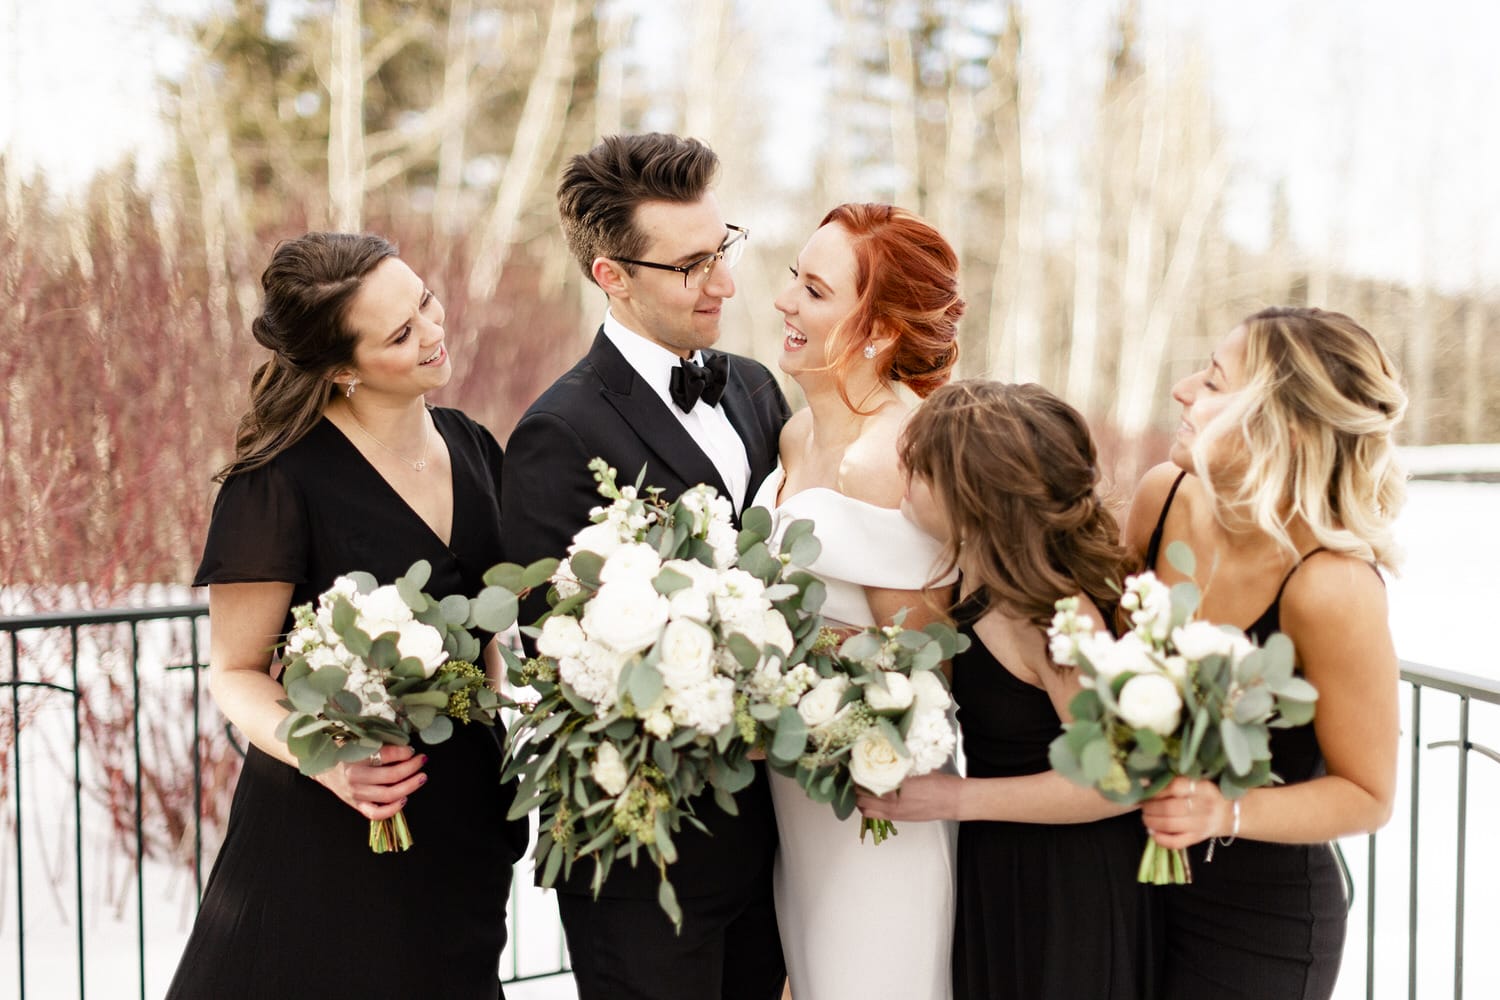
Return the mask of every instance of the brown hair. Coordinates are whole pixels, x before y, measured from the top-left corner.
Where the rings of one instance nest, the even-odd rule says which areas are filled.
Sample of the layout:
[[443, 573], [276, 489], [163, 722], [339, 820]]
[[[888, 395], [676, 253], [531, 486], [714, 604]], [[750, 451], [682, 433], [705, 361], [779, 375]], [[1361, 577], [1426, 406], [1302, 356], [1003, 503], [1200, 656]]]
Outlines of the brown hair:
[[[636, 225], [635, 210], [640, 203], [648, 201], [691, 203], [702, 197], [713, 181], [720, 160], [703, 141], [661, 133], [606, 136], [588, 152], [572, 157], [563, 171], [556, 196], [567, 244], [590, 281], [595, 258], [637, 258], [643, 253], [648, 238]], [[634, 265], [626, 265], [627, 273], [634, 274]]]
[[[1405, 500], [1405, 477], [1392, 438], [1408, 403], [1393, 363], [1368, 331], [1344, 314], [1314, 308], [1272, 307], [1246, 318], [1245, 386], [1232, 404], [1205, 428], [1194, 448], [1194, 463], [1222, 518], [1231, 510], [1249, 518], [1291, 553], [1298, 552], [1286, 528], [1294, 517], [1306, 523], [1321, 546], [1395, 569], [1401, 558], [1393, 536], [1393, 522]], [[1245, 457], [1233, 474], [1217, 473], [1206, 461], [1217, 439], [1239, 437], [1237, 452]]]
[[1041, 386], [964, 379], [937, 390], [913, 413], [899, 444], [900, 460], [908, 475], [926, 480], [950, 522], [944, 573], [956, 568], [961, 547], [967, 569], [986, 593], [987, 604], [1044, 626], [1052, 619], [1055, 600], [1084, 592], [1108, 618], [1132, 559], [1120, 540], [1117, 521], [1101, 498], [1096, 448], [1081, 414]]
[[966, 306], [958, 290], [959, 262], [954, 250], [938, 231], [914, 213], [888, 204], [848, 204], [838, 205], [825, 216], [819, 227], [837, 223], [849, 235], [856, 261], [856, 303], [852, 313], [839, 324], [829, 345], [829, 367], [835, 374], [841, 398], [852, 409], [857, 409], [847, 394], [846, 379], [869, 339], [881, 331], [894, 339], [877, 359], [882, 378], [907, 385], [922, 398], [947, 382], [958, 357], [957, 324]]
[[238, 423], [234, 459], [217, 473], [215, 480], [263, 466], [306, 434], [317, 423], [335, 387], [327, 376], [352, 360], [358, 334], [347, 326], [347, 312], [365, 277], [383, 260], [397, 255], [396, 245], [376, 235], [313, 232], [278, 244], [261, 279], [265, 299], [261, 313], [251, 324], [255, 340], [272, 352], [272, 358], [260, 366], [251, 380], [249, 408]]

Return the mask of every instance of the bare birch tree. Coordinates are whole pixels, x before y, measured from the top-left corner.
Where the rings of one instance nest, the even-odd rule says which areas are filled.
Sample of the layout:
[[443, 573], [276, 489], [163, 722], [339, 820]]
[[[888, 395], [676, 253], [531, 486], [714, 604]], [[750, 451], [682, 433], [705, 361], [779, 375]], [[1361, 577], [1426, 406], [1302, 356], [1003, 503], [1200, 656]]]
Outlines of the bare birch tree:
[[364, 88], [365, 76], [361, 28], [360, 0], [336, 0], [332, 25], [328, 82], [330, 113], [328, 145], [328, 177], [331, 223], [337, 230], [358, 232], [362, 221], [366, 164], [364, 118]]

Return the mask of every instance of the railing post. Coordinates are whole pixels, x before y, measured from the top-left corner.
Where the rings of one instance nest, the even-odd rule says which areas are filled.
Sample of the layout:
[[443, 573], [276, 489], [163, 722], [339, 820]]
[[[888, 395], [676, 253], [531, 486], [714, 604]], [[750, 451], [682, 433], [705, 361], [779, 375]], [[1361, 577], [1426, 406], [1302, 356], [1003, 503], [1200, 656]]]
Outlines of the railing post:
[[1469, 727], [1470, 699], [1466, 696], [1460, 696], [1457, 838], [1454, 965], [1454, 1000], [1462, 1000], [1464, 983], [1463, 968], [1464, 951], [1465, 893], [1464, 879], [1466, 858], [1467, 784], [1469, 751]]
[[1367, 927], [1366, 960], [1365, 964], [1366, 996], [1367, 1000], [1374, 1000], [1375, 992], [1374, 962], [1376, 934], [1376, 909], [1375, 900], [1377, 884], [1376, 857], [1377, 835], [1372, 832], [1367, 839], [1367, 889], [1366, 893]]
[[136, 874], [138, 941], [139, 1000], [146, 999], [145, 981], [144, 868], [143, 802], [140, 718], [139, 639], [139, 625], [133, 620], [130, 624], [130, 650], [132, 725], [134, 745], [134, 783]]
[[74, 777], [75, 859], [76, 883], [78, 972], [78, 1000], [85, 1000], [86, 984], [84, 923], [84, 888], [81, 754], [81, 714], [83, 694], [79, 676], [79, 642], [78, 625], [69, 628], [70, 648], [70, 664], [73, 693], [73, 712], [74, 742], [73, 755]]
[[1418, 889], [1419, 801], [1421, 746], [1421, 685], [1413, 682], [1412, 717], [1410, 819], [1409, 911], [1408, 918], [1409, 939], [1408, 954], [1408, 1000], [1417, 1000], [1418, 940]]
[[16, 632], [11, 632], [10, 637], [10, 648], [12, 660], [11, 683], [11, 701], [14, 751], [10, 761], [14, 775], [12, 785], [15, 797], [15, 837], [18, 970], [19, 995], [24, 998], [26, 991], [25, 945], [24, 932], [25, 919], [24, 866], [22, 826], [21, 726], [20, 703], [19, 644]]

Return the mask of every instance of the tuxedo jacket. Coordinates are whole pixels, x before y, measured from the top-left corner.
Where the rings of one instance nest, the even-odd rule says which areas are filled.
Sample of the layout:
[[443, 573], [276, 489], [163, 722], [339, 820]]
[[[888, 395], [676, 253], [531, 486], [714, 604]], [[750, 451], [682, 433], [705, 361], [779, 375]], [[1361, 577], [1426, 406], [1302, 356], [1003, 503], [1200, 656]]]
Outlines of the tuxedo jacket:
[[[707, 483], [724, 495], [727, 491], [716, 467], [662, 400], [641, 378], [600, 329], [587, 355], [540, 396], [519, 421], [506, 446], [506, 467], [502, 487], [502, 540], [506, 560], [524, 564], [543, 558], [564, 556], [574, 534], [589, 523], [589, 509], [605, 503], [587, 466], [597, 456], [616, 469], [620, 485], [633, 484], [644, 467], [643, 486], [660, 487], [669, 502], [694, 484]], [[720, 811], [709, 792], [693, 800], [695, 813], [712, 834], [707, 836], [685, 821], [674, 840], [680, 856], [669, 872], [679, 897], [714, 894], [766, 885], [776, 846], [776, 831], [764, 766], [758, 764], [756, 781], [735, 795], [738, 817]], [[745, 446], [751, 471], [744, 503], [748, 504], [777, 461], [779, 433], [791, 411], [771, 372], [751, 359], [732, 355], [721, 405]], [[655, 898], [661, 877], [641, 853], [636, 869], [623, 857], [615, 862], [600, 894], [613, 897]], [[594, 863], [584, 858], [574, 864], [571, 879], [558, 881], [559, 891], [590, 892]], [[547, 610], [544, 594], [534, 593], [522, 604], [520, 622], [531, 623]]]

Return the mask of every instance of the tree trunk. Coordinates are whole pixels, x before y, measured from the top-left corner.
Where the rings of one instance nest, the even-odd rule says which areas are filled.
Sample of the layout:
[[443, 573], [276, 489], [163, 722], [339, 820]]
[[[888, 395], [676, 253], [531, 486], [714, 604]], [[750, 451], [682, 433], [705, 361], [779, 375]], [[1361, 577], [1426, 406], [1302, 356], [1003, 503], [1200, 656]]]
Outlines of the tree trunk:
[[332, 24], [329, 81], [330, 121], [328, 147], [328, 175], [331, 224], [337, 230], [356, 233], [361, 228], [366, 166], [363, 115], [364, 76], [361, 39], [360, 0], [337, 0]]
[[466, 153], [467, 113], [470, 96], [470, 81], [475, 63], [470, 25], [472, 0], [450, 0], [441, 102], [442, 136], [439, 148], [434, 211], [437, 232], [451, 236], [462, 229], [461, 201]]
[[574, 70], [572, 37], [577, 18], [577, 0], [554, 0], [546, 38], [518, 123], [512, 151], [470, 273], [469, 296], [487, 299], [499, 287], [505, 263], [521, 214], [552, 156], [562, 131], [565, 114], [565, 99]]

